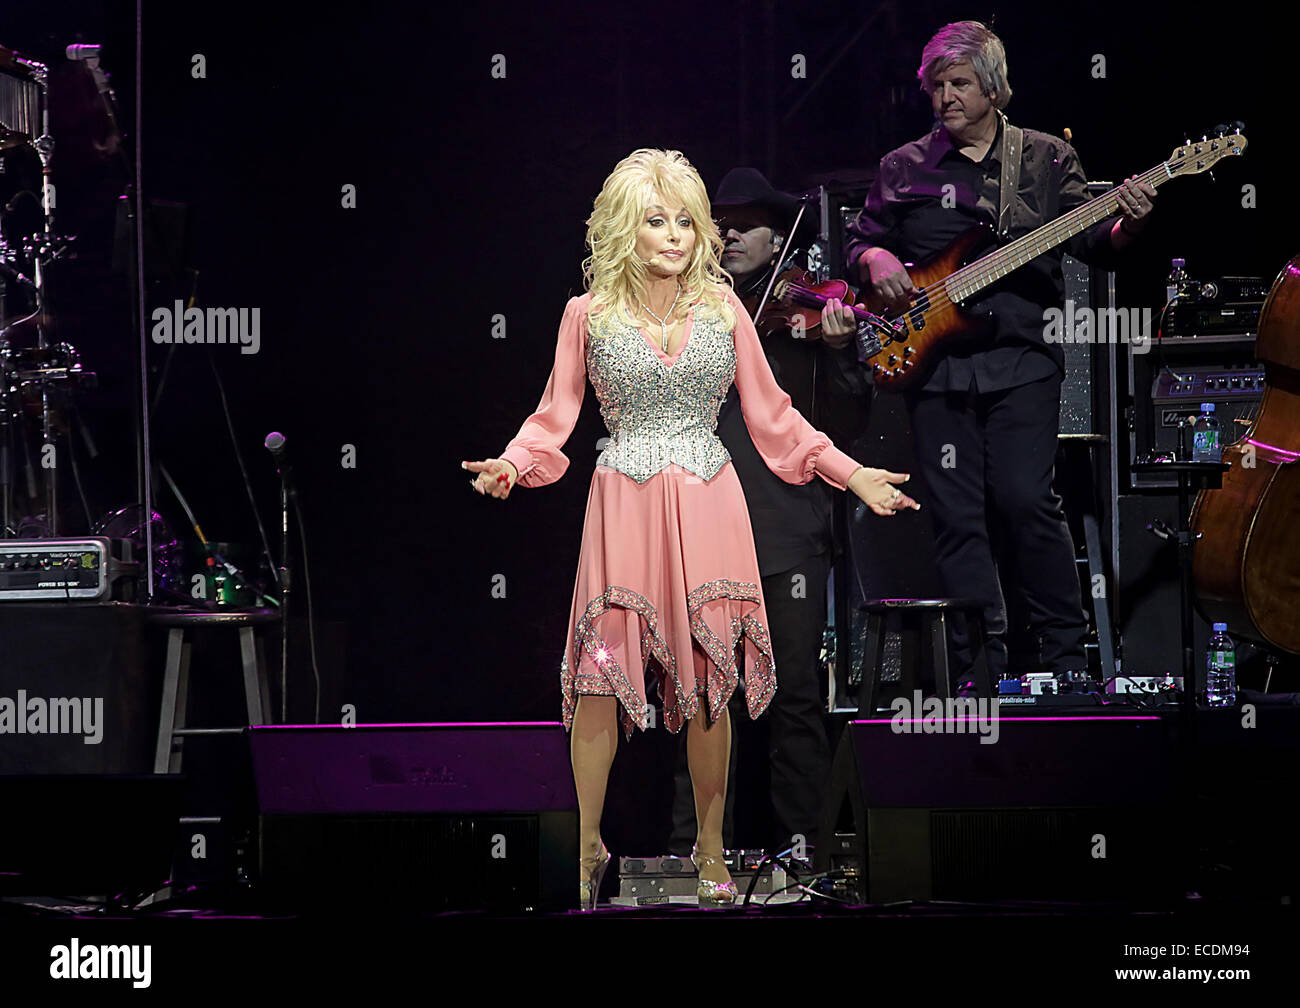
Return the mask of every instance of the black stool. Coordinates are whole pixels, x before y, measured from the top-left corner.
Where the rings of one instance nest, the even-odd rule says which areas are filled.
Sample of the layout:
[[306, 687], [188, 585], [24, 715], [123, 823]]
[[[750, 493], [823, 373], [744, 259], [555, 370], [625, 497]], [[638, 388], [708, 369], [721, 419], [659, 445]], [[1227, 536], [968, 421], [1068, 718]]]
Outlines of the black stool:
[[191, 644], [186, 635], [189, 628], [216, 627], [236, 628], [239, 632], [243, 684], [249, 725], [265, 724], [271, 713], [263, 637], [256, 633], [257, 628], [280, 621], [276, 610], [210, 611], [160, 609], [147, 616], [150, 624], [169, 628], [166, 662], [154, 769], [155, 773], [180, 773], [183, 737], [187, 735], [239, 733], [248, 726], [208, 729], [186, 729]]
[[865, 601], [858, 609], [866, 614], [862, 679], [858, 699], [859, 716], [872, 717], [876, 714], [887, 618], [893, 616], [899, 623], [901, 660], [900, 683], [906, 695], [919, 687], [919, 671], [923, 664], [934, 669], [936, 692], [939, 697], [948, 698], [953, 694], [948, 657], [947, 625], [949, 612], [963, 613], [967, 618], [974, 658], [974, 680], [978, 696], [992, 697], [992, 686], [989, 677], [982, 603], [969, 599], [939, 598], [935, 599], [881, 599]]
[[[1103, 553], [1100, 532], [1099, 515], [1113, 514], [1113, 507], [1106, 507], [1096, 479], [1096, 451], [1109, 445], [1109, 437], [1097, 434], [1058, 434], [1058, 455], [1071, 471], [1085, 473], [1086, 489], [1078, 512], [1084, 535], [1084, 558], [1076, 557], [1076, 563], [1086, 564], [1087, 576], [1083, 579], [1090, 587], [1083, 593], [1082, 602], [1089, 608], [1096, 635], [1101, 680], [1105, 681], [1116, 673], [1113, 635], [1108, 590], [1097, 593], [1090, 588], [1100, 580], [1103, 587], [1117, 584], [1114, 570]], [[1066, 449], [1073, 447], [1086, 449], [1086, 465], [1071, 466]], [[1113, 540], [1117, 526], [1111, 528]], [[1085, 653], [1092, 645], [1085, 643]]]

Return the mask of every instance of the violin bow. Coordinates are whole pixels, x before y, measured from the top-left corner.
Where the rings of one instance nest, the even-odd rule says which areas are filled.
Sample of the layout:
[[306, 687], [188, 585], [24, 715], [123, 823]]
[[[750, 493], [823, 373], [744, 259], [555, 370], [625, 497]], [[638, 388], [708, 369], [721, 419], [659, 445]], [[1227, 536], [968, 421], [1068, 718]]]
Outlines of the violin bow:
[[756, 326], [767, 306], [776, 278], [780, 274], [783, 263], [793, 244], [793, 238], [807, 208], [807, 199], [801, 199], [799, 211], [791, 228], [788, 238], [783, 244], [783, 248], [772, 271], [757, 312], [752, 320]]

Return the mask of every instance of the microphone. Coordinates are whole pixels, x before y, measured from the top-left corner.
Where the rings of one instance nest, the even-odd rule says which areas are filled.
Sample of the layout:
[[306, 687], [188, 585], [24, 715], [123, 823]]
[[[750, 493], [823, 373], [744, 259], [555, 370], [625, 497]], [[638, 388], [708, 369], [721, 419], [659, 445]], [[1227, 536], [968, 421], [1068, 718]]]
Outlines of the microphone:
[[66, 47], [65, 51], [67, 59], [74, 61], [82, 61], [99, 58], [102, 50], [102, 45], [96, 44], [74, 44]]
[[264, 445], [271, 454], [279, 472], [288, 487], [292, 488], [292, 471], [288, 459], [285, 436], [278, 432], [272, 432], [265, 438]]

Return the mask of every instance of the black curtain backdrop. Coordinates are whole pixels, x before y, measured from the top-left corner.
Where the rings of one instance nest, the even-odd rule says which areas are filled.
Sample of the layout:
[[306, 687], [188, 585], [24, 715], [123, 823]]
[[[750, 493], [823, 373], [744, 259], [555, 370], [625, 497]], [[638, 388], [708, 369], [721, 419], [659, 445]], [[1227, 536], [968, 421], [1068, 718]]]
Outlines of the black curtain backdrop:
[[[326, 722], [353, 703], [360, 721], [558, 719], [558, 674], [586, 496], [603, 427], [591, 392], [566, 451], [573, 465], [560, 483], [498, 501], [473, 494], [459, 461], [496, 456], [536, 405], [548, 377], [562, 306], [581, 289], [583, 222], [602, 181], [617, 160], [641, 145], [682, 149], [712, 187], [730, 166], [752, 164], [788, 190], [840, 171], [870, 169], [887, 149], [928, 131], [932, 117], [914, 76], [923, 42], [945, 21], [992, 18], [1008, 49], [1014, 122], [1060, 135], [1068, 126], [1090, 177], [1114, 181], [1154, 166], [1187, 136], [1244, 119], [1251, 148], [1241, 160], [1162, 188], [1150, 233], [1120, 281], [1121, 304], [1159, 306], [1171, 256], [1184, 256], [1195, 275], [1274, 275], [1300, 244], [1287, 155], [1293, 148], [1279, 26], [1237, 4], [1210, 17], [1175, 4], [742, 3], [680, 4], [370, 4], [150, 3], [144, 6], [143, 134], [145, 196], [192, 207], [186, 264], [197, 270], [200, 305], [261, 309], [261, 352], [248, 356], [230, 346], [150, 346], [152, 380], [167, 376], [154, 418], [155, 453], [181, 484], [209, 538], [257, 546], [258, 538], [221, 411], [210, 362], [222, 376], [258, 503], [277, 550], [277, 479], [261, 440], [276, 428], [288, 436], [308, 526], [310, 573], [322, 644]], [[60, 142], [60, 229], [98, 234], [59, 291], [66, 330], [102, 383], [85, 410], [102, 453], [82, 470], [97, 513], [130, 503], [133, 483], [130, 413], [132, 333], [126, 280], [110, 277], [104, 250], [116, 175], [71, 133]], [[102, 1], [15, 5], [0, 18], [0, 43], [62, 68], [65, 44], [101, 41], [134, 145], [134, 4]], [[314, 689], [306, 646], [296, 639], [290, 686], [292, 712], [310, 717]], [[159, 507], [179, 531], [186, 523], [164, 484], [154, 484]], [[171, 303], [173, 288], [157, 283], [148, 307]], [[1256, 187], [1258, 209], [1242, 208], [1245, 184]], [[356, 209], [341, 206], [345, 185], [356, 186]], [[206, 59], [206, 78], [192, 76], [195, 55]], [[806, 59], [806, 78], [791, 77], [797, 56]], [[496, 315], [505, 318], [505, 339], [492, 338]]]

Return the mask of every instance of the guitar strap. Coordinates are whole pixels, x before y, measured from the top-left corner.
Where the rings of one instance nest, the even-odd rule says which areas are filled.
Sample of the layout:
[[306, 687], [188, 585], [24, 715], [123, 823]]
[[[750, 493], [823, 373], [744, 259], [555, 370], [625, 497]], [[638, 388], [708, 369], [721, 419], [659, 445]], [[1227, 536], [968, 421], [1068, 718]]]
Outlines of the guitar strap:
[[1017, 198], [1023, 148], [1023, 133], [1021, 129], [1009, 123], [1005, 115], [999, 111], [1003, 124], [1002, 141], [1000, 155], [1001, 171], [998, 226], [997, 231], [999, 239], [1005, 242], [1008, 238], [1012, 224]]

